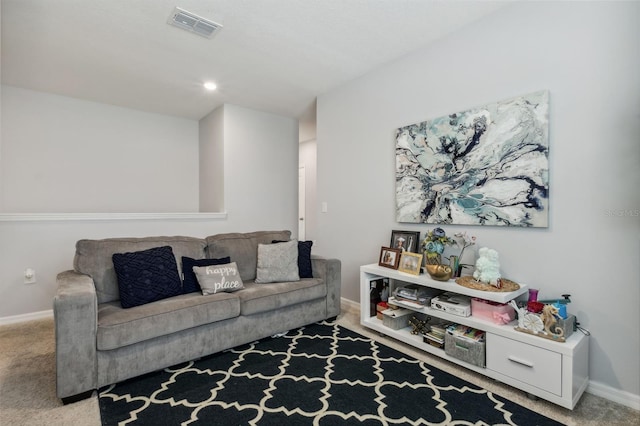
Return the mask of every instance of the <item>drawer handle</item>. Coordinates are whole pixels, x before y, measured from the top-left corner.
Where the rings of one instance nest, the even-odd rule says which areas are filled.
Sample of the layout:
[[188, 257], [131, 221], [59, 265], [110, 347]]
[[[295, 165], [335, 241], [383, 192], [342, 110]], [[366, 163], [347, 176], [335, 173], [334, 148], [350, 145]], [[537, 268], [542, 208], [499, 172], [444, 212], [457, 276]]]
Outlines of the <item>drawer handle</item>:
[[508, 356], [508, 359], [513, 362], [523, 365], [527, 367], [532, 368], [534, 367], [534, 364], [528, 361], [523, 360], [512, 356]]

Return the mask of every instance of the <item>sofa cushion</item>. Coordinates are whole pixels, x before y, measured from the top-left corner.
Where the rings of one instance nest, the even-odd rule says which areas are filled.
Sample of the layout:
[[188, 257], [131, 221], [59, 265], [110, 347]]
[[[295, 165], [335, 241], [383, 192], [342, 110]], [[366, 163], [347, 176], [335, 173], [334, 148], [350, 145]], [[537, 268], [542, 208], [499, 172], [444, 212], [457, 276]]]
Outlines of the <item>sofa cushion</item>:
[[193, 292], [201, 292], [202, 290], [199, 284], [193, 269], [194, 266], [200, 267], [205, 266], [225, 264], [230, 263], [230, 258], [228, 257], [217, 259], [194, 259], [183, 256], [182, 259], [182, 265], [183, 281], [182, 292], [185, 294]]
[[115, 253], [133, 252], [166, 245], [171, 246], [178, 265], [179, 274], [181, 271], [181, 257], [185, 256], [197, 259], [205, 258], [206, 240], [197, 238], [180, 236], [170, 237], [122, 238], [114, 238], [98, 240], [90, 240], [86, 239], [80, 240], [76, 243], [76, 251], [74, 261], [74, 268], [77, 272], [89, 275], [93, 278], [96, 288], [98, 303], [114, 301], [119, 299], [119, 288], [111, 256]]
[[248, 233], [233, 233], [213, 235], [206, 238], [208, 258], [218, 258], [229, 256], [238, 266], [240, 276], [244, 282], [252, 281], [256, 278], [257, 258], [257, 252], [258, 244], [268, 244], [275, 240], [283, 240], [288, 241], [291, 235], [291, 231], [259, 231]]
[[292, 241], [273, 244], [259, 244], [258, 248], [257, 269], [255, 283], [265, 283], [295, 281], [299, 281], [298, 264], [297, 265], [298, 253], [297, 241]]
[[[313, 274], [311, 258], [312, 241], [298, 241], [298, 270], [300, 278], [313, 278]], [[286, 242], [286, 241], [273, 240], [272, 243], [277, 243]]]
[[311, 261], [312, 241], [298, 241], [298, 265], [300, 278], [313, 278], [312, 262]]
[[110, 350], [206, 324], [231, 318], [238, 317], [240, 310], [240, 303], [236, 293], [220, 293], [213, 295], [203, 296], [197, 292], [161, 300], [153, 303], [127, 309], [122, 308], [117, 301], [105, 303], [98, 305], [97, 350]]
[[121, 306], [126, 309], [174, 296], [182, 294], [181, 282], [178, 272], [176, 261], [170, 246], [164, 246], [130, 253], [115, 253], [112, 257], [118, 281]]
[[253, 282], [244, 282], [245, 288], [242, 290], [233, 294], [240, 298], [241, 308], [241, 315], [250, 315], [273, 310], [317, 299], [326, 297], [327, 292], [327, 288], [324, 280], [316, 278], [311, 279], [304, 279], [294, 282], [286, 282], [265, 284], [261, 284]]
[[243, 288], [243, 282], [239, 275], [236, 263], [232, 262], [233, 263], [200, 267], [193, 267], [193, 270], [197, 277], [198, 282], [202, 290], [203, 295], [215, 294], [221, 292], [233, 292]]

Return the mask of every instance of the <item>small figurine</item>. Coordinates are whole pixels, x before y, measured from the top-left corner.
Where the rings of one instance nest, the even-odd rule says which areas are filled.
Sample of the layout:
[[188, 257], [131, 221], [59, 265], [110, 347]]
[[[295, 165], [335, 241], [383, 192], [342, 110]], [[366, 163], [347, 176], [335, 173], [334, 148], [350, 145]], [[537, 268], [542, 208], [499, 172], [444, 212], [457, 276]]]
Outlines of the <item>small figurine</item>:
[[513, 307], [516, 311], [518, 315], [518, 326], [515, 328], [520, 331], [530, 332], [532, 334], [536, 334], [543, 330], [543, 324], [539, 316], [531, 313], [526, 310], [526, 307], [519, 307], [515, 300], [511, 300], [508, 304]]
[[496, 250], [485, 247], [479, 248], [479, 257], [476, 262], [476, 269], [473, 274], [473, 277], [478, 281], [492, 285], [496, 287], [500, 288], [500, 280], [501, 276], [500, 273], [499, 256]]
[[556, 327], [552, 332], [551, 328], [557, 323], [556, 317], [559, 313], [559, 309], [553, 305], [544, 305], [544, 307], [541, 314], [545, 332], [549, 334], [558, 337], [562, 337], [564, 334], [564, 330], [560, 327]]

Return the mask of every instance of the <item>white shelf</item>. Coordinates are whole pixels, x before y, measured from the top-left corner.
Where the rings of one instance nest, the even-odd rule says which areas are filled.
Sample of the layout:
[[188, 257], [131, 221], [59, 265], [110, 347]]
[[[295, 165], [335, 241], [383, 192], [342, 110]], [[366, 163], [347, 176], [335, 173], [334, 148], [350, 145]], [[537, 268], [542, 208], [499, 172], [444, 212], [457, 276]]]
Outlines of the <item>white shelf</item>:
[[448, 281], [438, 281], [433, 279], [427, 274], [414, 275], [383, 267], [375, 264], [361, 266], [361, 271], [371, 274], [387, 277], [391, 279], [451, 292], [501, 303], [506, 303], [520, 296], [528, 293], [528, 286], [519, 282], [520, 288], [512, 292], [496, 292], [477, 290], [465, 287], [458, 284], [453, 279]]
[[[480, 317], [472, 316], [465, 317], [451, 314], [425, 306], [419, 309], [390, 297], [389, 301], [398, 306], [405, 308], [434, 317], [440, 318], [453, 323], [461, 324], [508, 338], [513, 338], [514, 333], [517, 333], [518, 340], [522, 342], [546, 349], [565, 354], [571, 354], [575, 348], [580, 342], [582, 334], [578, 332], [571, 335], [566, 341], [561, 343], [546, 339], [533, 335], [513, 330], [517, 323], [517, 319], [507, 324], [497, 324]], [[389, 331], [389, 327], [385, 327], [382, 331]]]
[[[411, 334], [411, 326], [396, 331], [384, 325], [382, 321], [370, 315], [369, 305], [364, 303], [368, 300], [371, 280], [382, 278], [389, 278], [390, 290], [405, 283], [415, 284], [501, 303], [506, 303], [528, 292], [527, 286], [520, 283], [520, 289], [513, 292], [483, 292], [458, 285], [452, 280], [445, 282], [434, 280], [424, 275], [412, 275], [373, 264], [361, 266], [360, 270], [361, 292], [361, 325], [413, 346], [426, 352], [507, 384], [569, 409], [573, 409], [588, 384], [588, 337], [578, 331], [569, 336], [565, 342], [558, 342], [514, 330], [517, 321], [502, 325], [472, 315], [468, 317], [454, 315], [425, 306], [421, 307], [399, 301], [394, 302], [399, 306], [434, 317], [486, 331], [487, 350], [486, 369], [476, 366], [450, 356], [442, 349], [423, 342], [422, 336]], [[533, 367], [525, 367], [512, 363], [513, 359], [523, 358], [531, 359]], [[545, 374], [543, 382], [544, 389], [540, 389], [540, 384], [532, 383], [532, 379], [539, 379]], [[490, 353], [489, 346], [493, 341], [496, 345]]]
[[475, 366], [450, 356], [446, 354], [443, 348], [439, 348], [424, 342], [422, 336], [411, 334], [411, 327], [407, 327], [399, 330], [393, 330], [383, 324], [383, 322], [375, 317], [369, 317], [362, 323], [367, 327], [394, 338], [429, 353], [480, 373], [485, 374], [485, 368]]

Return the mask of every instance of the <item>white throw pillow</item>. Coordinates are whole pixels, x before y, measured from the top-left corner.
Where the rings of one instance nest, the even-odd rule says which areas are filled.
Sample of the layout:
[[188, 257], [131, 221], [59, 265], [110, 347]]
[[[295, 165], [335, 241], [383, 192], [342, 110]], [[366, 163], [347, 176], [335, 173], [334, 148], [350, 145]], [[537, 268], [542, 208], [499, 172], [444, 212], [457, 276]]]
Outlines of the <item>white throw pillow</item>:
[[300, 281], [298, 266], [298, 243], [296, 239], [288, 242], [269, 244], [258, 244], [257, 269], [255, 283], [285, 282]]
[[204, 266], [201, 267], [195, 266], [192, 269], [202, 290], [203, 295], [215, 294], [221, 292], [232, 292], [244, 288], [243, 282], [239, 274], [236, 263], [234, 262], [227, 264]]

